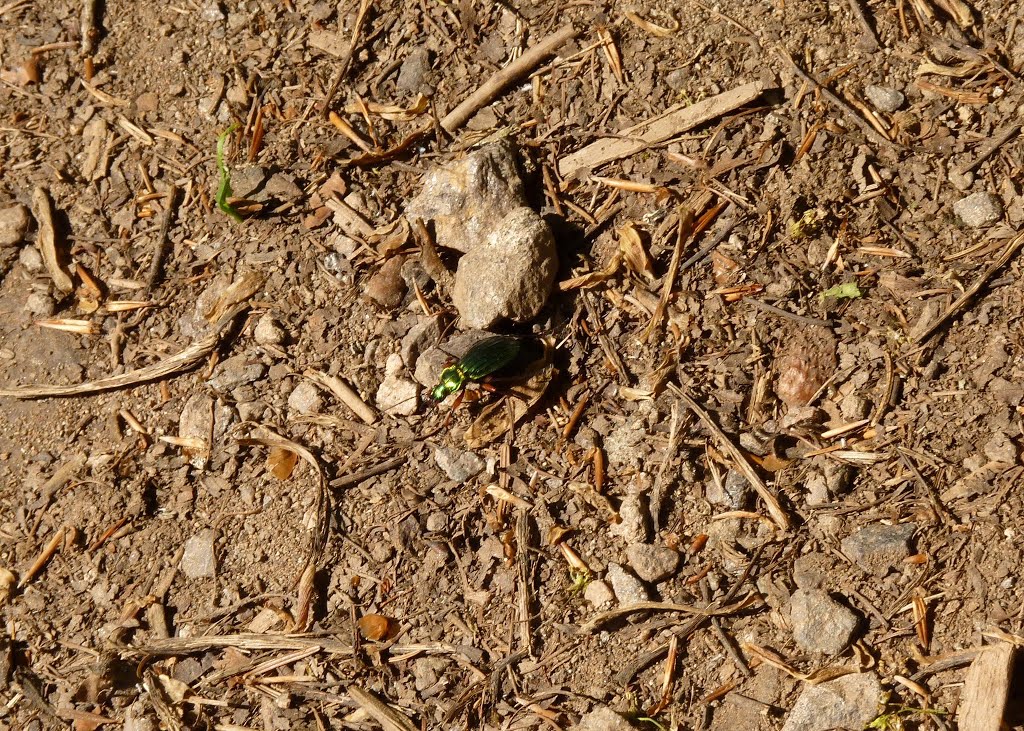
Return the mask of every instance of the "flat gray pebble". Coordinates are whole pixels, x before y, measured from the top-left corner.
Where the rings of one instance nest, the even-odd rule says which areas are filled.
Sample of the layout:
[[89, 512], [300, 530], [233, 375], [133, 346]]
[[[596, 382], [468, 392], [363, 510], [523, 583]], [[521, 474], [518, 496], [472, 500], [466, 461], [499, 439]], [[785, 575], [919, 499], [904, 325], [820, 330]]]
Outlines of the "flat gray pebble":
[[442, 471], [446, 474], [449, 479], [461, 484], [483, 471], [486, 465], [483, 459], [473, 453], [444, 446], [439, 446], [434, 453], [435, 462]]
[[623, 716], [606, 707], [600, 707], [583, 716], [574, 728], [577, 731], [635, 731], [635, 727]]
[[185, 544], [180, 566], [183, 573], [188, 577], [193, 579], [214, 577], [216, 573], [216, 564], [214, 544], [215, 540], [215, 532], [211, 529], [204, 529], [187, 540]]
[[587, 585], [584, 591], [584, 599], [588, 602], [596, 609], [605, 609], [611, 607], [615, 600], [615, 595], [608, 583], [602, 580], [594, 580]]
[[953, 206], [954, 213], [965, 225], [971, 228], [977, 228], [992, 225], [1002, 217], [1003, 209], [1001, 200], [993, 194], [983, 191], [979, 191], [956, 201]]
[[790, 611], [794, 638], [797, 644], [804, 650], [831, 655], [838, 654], [850, 644], [859, 621], [851, 610], [835, 600], [826, 592], [818, 589], [798, 589], [791, 597]]
[[674, 575], [678, 570], [680, 563], [680, 554], [676, 551], [662, 545], [634, 544], [628, 546], [626, 550], [627, 558], [630, 566], [639, 578], [649, 583], [657, 583]]
[[319, 387], [307, 381], [302, 381], [295, 388], [288, 397], [288, 405], [291, 410], [300, 414], [313, 414], [320, 413], [323, 408], [324, 400], [323, 395]]
[[891, 113], [896, 111], [905, 103], [905, 95], [901, 92], [891, 88], [873, 85], [868, 85], [865, 89], [865, 95], [870, 103], [877, 109], [884, 112]]
[[879, 577], [883, 576], [898, 566], [909, 553], [909, 541], [918, 528], [914, 523], [896, 525], [874, 524], [861, 529], [841, 542], [842, 552], [864, 570]]
[[606, 576], [619, 603], [624, 605], [651, 600], [646, 588], [641, 581], [618, 564], [609, 563]]
[[879, 704], [882, 699], [882, 686], [874, 673], [862, 673], [849, 675], [816, 685], [806, 685], [798, 698], [783, 727], [783, 731], [829, 731], [833, 729], [851, 729], [857, 731], [866, 727], [879, 714]]

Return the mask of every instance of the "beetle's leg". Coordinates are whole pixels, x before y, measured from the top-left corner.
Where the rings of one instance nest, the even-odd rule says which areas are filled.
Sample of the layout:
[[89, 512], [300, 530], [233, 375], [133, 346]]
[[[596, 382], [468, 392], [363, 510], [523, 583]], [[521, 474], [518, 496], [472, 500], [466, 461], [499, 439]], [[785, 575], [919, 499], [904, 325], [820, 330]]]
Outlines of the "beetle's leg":
[[465, 398], [466, 392], [465, 387], [459, 391], [446, 417], [443, 428], [447, 429], [451, 421], [453, 415], [456, 410], [461, 404]]

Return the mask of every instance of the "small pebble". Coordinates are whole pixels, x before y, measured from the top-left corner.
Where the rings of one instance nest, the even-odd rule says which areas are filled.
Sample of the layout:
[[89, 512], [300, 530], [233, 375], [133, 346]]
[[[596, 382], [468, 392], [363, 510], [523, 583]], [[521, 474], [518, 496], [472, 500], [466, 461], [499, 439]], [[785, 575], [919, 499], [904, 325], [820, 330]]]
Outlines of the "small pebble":
[[272, 316], [268, 314], [264, 314], [257, 323], [254, 332], [254, 337], [257, 343], [263, 345], [268, 345], [279, 346], [285, 342], [285, 333]]
[[909, 541], [918, 528], [914, 523], [896, 525], [874, 524], [861, 529], [841, 542], [841, 551], [864, 570], [877, 576], [881, 577], [900, 564], [909, 553]]
[[23, 240], [31, 220], [28, 210], [25, 206], [17, 204], [0, 210], [0, 248], [15, 246]]
[[641, 579], [649, 583], [658, 583], [674, 575], [680, 566], [680, 556], [678, 552], [662, 545], [632, 544], [627, 547], [626, 552], [630, 566]]
[[575, 731], [635, 731], [635, 727], [623, 716], [606, 707], [600, 707], [583, 716], [578, 724], [574, 727]]
[[230, 391], [239, 386], [254, 382], [262, 378], [267, 369], [263, 364], [250, 361], [246, 355], [240, 354], [226, 359], [219, 364], [208, 382], [211, 387], [220, 391]]
[[584, 599], [588, 602], [596, 609], [606, 609], [612, 606], [615, 600], [615, 595], [608, 583], [602, 580], [595, 580], [588, 583], [584, 591]]
[[872, 85], [868, 85], [865, 89], [865, 95], [870, 103], [881, 112], [892, 113], [898, 110], [905, 103], [905, 95], [900, 91], [886, 87]]
[[315, 385], [307, 381], [302, 381], [295, 388], [288, 397], [288, 406], [293, 411], [302, 414], [315, 414], [320, 412], [323, 407], [323, 395], [320, 389]]
[[794, 639], [799, 647], [807, 651], [831, 655], [838, 654], [850, 644], [859, 621], [851, 610], [834, 600], [827, 592], [817, 589], [799, 589], [792, 595], [790, 608]]
[[20, 249], [18, 257], [20, 264], [30, 273], [35, 274], [42, 270], [43, 266], [42, 256], [38, 249], [33, 246]]
[[784, 725], [783, 731], [829, 731], [833, 729], [863, 729], [879, 715], [879, 705], [883, 699], [883, 690], [876, 674], [868, 672], [848, 675], [815, 685], [805, 684]]
[[434, 456], [435, 462], [449, 479], [460, 484], [464, 483], [484, 470], [486, 464], [483, 459], [471, 452], [443, 446], [439, 446], [435, 451]]
[[420, 385], [400, 375], [387, 375], [381, 383], [375, 395], [375, 403], [381, 411], [393, 415], [409, 416], [415, 413], [419, 405]]
[[364, 292], [367, 297], [384, 309], [394, 309], [400, 306], [408, 289], [401, 275], [403, 257], [395, 256], [385, 262], [369, 279], [365, 287]]
[[180, 565], [182, 572], [191, 579], [214, 577], [216, 573], [216, 565], [214, 545], [215, 539], [215, 532], [211, 529], [204, 529], [186, 541]]
[[430, 51], [423, 47], [417, 47], [412, 50], [402, 63], [400, 67], [396, 85], [399, 90], [414, 93], [426, 93], [425, 88], [428, 84], [431, 71]]
[[609, 533], [624, 539], [628, 545], [646, 543], [648, 539], [647, 516], [641, 496], [631, 493], [623, 497], [619, 507], [620, 523], [609, 525]]
[[609, 563], [606, 576], [620, 605], [624, 605], [651, 600], [650, 596], [641, 581], [618, 564]]
[[53, 315], [56, 309], [56, 303], [52, 297], [48, 294], [43, 292], [32, 292], [26, 299], [24, 307], [26, 311], [35, 316], [46, 317]]
[[965, 197], [954, 203], [953, 208], [955, 215], [967, 226], [971, 228], [978, 228], [994, 224], [1002, 217], [1003, 209], [1000, 199], [991, 193], [980, 191]]

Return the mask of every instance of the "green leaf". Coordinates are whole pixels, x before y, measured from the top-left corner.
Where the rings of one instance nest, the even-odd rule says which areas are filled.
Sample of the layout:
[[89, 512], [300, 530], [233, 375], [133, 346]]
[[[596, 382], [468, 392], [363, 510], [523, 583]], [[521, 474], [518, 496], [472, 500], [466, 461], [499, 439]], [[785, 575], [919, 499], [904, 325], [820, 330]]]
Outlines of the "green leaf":
[[227, 200], [232, 194], [230, 183], [230, 173], [224, 161], [224, 150], [227, 137], [239, 126], [235, 123], [217, 137], [216, 160], [220, 177], [220, 181], [215, 200], [218, 208], [239, 223], [243, 220], [240, 214]]
[[863, 292], [859, 288], [855, 282], [849, 282], [832, 287], [821, 294], [822, 299], [830, 297], [838, 299], [851, 299], [863, 297]]

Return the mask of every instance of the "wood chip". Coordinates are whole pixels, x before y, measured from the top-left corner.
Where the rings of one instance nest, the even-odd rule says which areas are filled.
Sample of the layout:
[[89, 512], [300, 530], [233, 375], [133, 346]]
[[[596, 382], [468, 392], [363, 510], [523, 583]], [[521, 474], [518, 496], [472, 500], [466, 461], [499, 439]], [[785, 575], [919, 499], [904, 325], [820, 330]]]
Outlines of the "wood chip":
[[676, 105], [663, 114], [621, 131], [616, 138], [599, 140], [561, 159], [558, 164], [559, 174], [564, 178], [571, 178], [578, 173], [639, 152], [650, 146], [664, 141], [732, 111], [756, 99], [763, 90], [762, 82], [753, 82], [691, 105]]
[[961, 731], [998, 731], [1002, 726], [1002, 721], [1012, 675], [1014, 648], [1010, 643], [999, 643], [981, 651], [968, 670], [964, 684], [958, 716], [958, 726]]
[[39, 228], [37, 239], [37, 245], [43, 258], [46, 267], [57, 289], [66, 294], [71, 292], [74, 288], [71, 278], [61, 265], [57, 247], [52, 204], [48, 192], [43, 187], [37, 187], [33, 194], [33, 209]]

